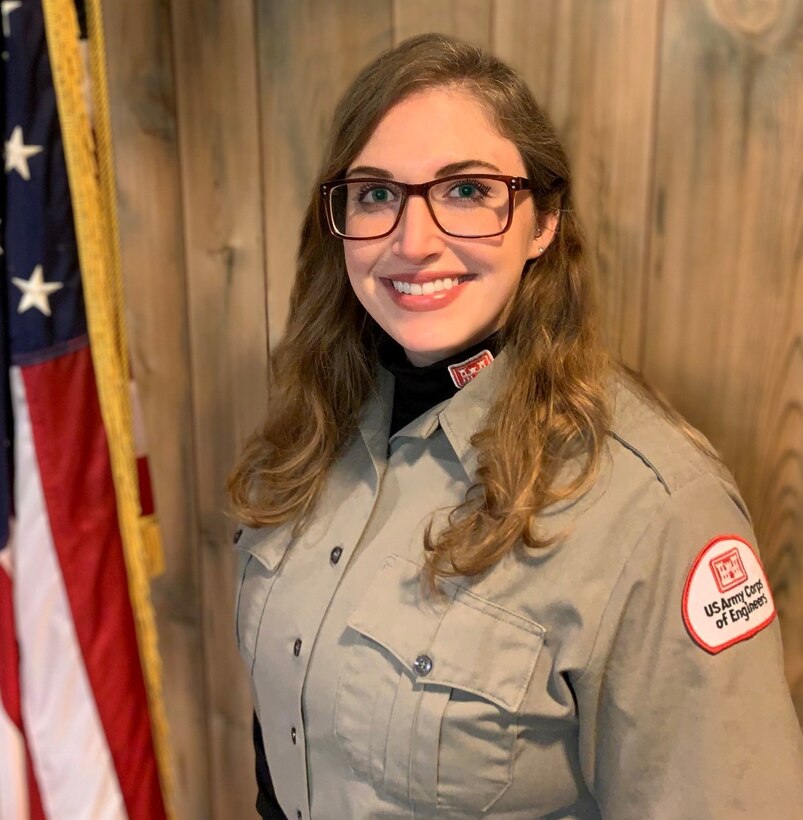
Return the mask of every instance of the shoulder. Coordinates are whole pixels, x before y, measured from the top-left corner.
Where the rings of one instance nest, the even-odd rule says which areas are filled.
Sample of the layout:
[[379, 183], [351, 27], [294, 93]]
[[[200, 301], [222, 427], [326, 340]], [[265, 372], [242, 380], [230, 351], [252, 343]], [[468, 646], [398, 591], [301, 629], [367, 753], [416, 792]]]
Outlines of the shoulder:
[[747, 510], [739, 494], [734, 478], [717, 456], [715, 451], [704, 435], [686, 423], [685, 431], [680, 420], [671, 418], [648, 392], [624, 371], [613, 374], [609, 386], [609, 398], [611, 409], [611, 421], [608, 433], [607, 450], [615, 466], [638, 473], [645, 484], [657, 483], [666, 496], [674, 496], [698, 482], [717, 485], [732, 498], [744, 516], [748, 517]]

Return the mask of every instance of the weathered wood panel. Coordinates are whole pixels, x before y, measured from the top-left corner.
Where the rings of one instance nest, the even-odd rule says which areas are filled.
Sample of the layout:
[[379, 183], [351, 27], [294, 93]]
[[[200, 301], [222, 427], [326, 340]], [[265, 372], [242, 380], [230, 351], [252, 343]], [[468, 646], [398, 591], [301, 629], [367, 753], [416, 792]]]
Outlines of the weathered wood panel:
[[803, 7], [800, 2], [737, 3], [730, 0], [679, 0], [666, 4], [658, 96], [655, 197], [651, 215], [654, 235], [643, 336], [645, 372], [692, 422], [709, 435], [733, 470], [751, 510], [780, 613], [790, 681], [803, 719], [803, 425], [800, 412], [803, 405], [803, 228], [800, 217], [803, 200], [803, 50]]
[[166, 572], [152, 585], [164, 670], [164, 692], [175, 774], [175, 805], [179, 818], [208, 818], [209, 784], [207, 761], [207, 706], [196, 540], [195, 469], [185, 271], [181, 216], [183, 209], [180, 190], [173, 73], [171, 62], [172, 38], [168, 7], [158, 2], [104, 3], [113, 134], [116, 156], [122, 252], [133, 368], [150, 443], [150, 463], [165, 549]]
[[244, 818], [255, 815], [250, 723], [250, 694], [246, 674], [235, 650], [232, 604], [234, 556], [229, 544], [233, 524], [223, 516], [225, 479], [245, 438], [263, 416], [266, 400], [266, 315], [258, 116], [257, 63], [252, 0], [232, 0], [226, 3], [172, 4], [172, 13], [184, 213], [184, 228], [195, 435], [195, 460], [198, 512], [197, 550], [201, 576], [201, 610], [207, 702], [207, 750], [212, 773], [211, 800], [202, 816]]
[[407, 38], [421, 33], [436, 32], [452, 35], [488, 48], [492, 46], [492, 0], [393, 0], [393, 44], [395, 45]]
[[545, 108], [559, 131], [571, 159], [576, 185], [577, 207], [587, 233], [589, 253], [598, 272], [600, 308], [611, 348], [629, 365], [638, 367], [642, 329], [643, 280], [649, 241], [646, 218], [651, 195], [653, 157], [654, 107], [661, 0], [570, 0], [558, 3], [547, 0], [496, 0], [493, 51], [523, 73], [538, 100]]
[[270, 345], [274, 345], [283, 333], [294, 273], [299, 231], [336, 102], [360, 68], [391, 45], [391, 0], [345, 0], [336, 4], [317, 0], [302, 0], [292, 3], [257, 0], [262, 126], [261, 140], [264, 157], [265, 232], [268, 281], [268, 325]]

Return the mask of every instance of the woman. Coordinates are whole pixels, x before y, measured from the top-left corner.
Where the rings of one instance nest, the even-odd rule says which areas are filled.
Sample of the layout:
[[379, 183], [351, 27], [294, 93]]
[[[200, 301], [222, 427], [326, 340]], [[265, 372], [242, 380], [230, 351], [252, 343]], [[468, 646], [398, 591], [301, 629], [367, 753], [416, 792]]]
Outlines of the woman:
[[701, 440], [608, 360], [600, 345], [566, 157], [552, 128], [518, 74], [480, 50], [437, 34], [408, 40], [364, 69], [340, 103], [317, 187], [305, 219], [287, 334], [274, 355], [271, 416], [248, 445], [228, 488], [243, 526], [238, 532], [237, 638], [254, 690], [263, 814], [303, 818], [505, 817], [642, 818], [795, 817], [803, 806], [801, 735], [783, 676], [781, 648], [771, 595], [756, 554], [748, 516], [732, 480]]

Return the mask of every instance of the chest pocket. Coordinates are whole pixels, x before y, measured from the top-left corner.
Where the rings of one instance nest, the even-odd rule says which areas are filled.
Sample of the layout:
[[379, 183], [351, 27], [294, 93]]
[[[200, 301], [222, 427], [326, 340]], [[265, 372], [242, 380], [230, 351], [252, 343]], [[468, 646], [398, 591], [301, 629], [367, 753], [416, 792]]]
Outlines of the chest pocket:
[[266, 603], [284, 556], [292, 540], [292, 524], [277, 527], [258, 529], [242, 528], [235, 547], [238, 561], [237, 570], [237, 583], [235, 595], [235, 622], [237, 647], [251, 674], [253, 670], [256, 646]]
[[517, 736], [517, 718], [544, 640], [545, 628], [447, 582], [442, 584], [444, 597], [437, 599], [422, 592], [417, 565], [392, 555], [348, 621], [346, 636], [348, 658], [338, 681], [334, 721], [336, 738], [356, 773], [370, 780], [377, 791], [419, 806], [470, 812], [487, 810], [496, 803], [511, 783]]

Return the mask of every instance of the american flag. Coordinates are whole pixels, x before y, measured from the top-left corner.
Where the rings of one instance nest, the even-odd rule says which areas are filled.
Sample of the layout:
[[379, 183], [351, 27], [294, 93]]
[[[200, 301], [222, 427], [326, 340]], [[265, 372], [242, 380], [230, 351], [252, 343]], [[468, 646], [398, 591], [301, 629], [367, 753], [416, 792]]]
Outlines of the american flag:
[[140, 657], [107, 440], [99, 405], [89, 339], [70, 190], [40, 0], [2, 0], [2, 61], [4, 169], [0, 213], [0, 270], [5, 284], [0, 290], [2, 393], [0, 404], [0, 775], [0, 820], [59, 818], [158, 820], [165, 817], [142, 663]]

